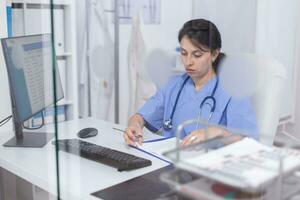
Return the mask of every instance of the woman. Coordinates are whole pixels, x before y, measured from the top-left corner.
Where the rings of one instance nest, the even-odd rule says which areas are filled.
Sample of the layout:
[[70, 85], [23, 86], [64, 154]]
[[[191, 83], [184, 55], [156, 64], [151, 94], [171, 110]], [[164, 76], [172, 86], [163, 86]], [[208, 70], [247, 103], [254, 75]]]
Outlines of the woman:
[[[150, 130], [154, 132], [163, 129], [163, 135], [166, 137], [171, 137], [175, 135], [177, 126], [186, 120], [198, 118], [205, 119], [210, 123], [217, 124], [233, 128], [244, 130], [246, 135], [258, 139], [255, 113], [249, 100], [235, 98], [226, 93], [221, 87], [217, 74], [218, 64], [224, 55], [220, 53], [221, 45], [221, 37], [217, 28], [212, 22], [202, 19], [197, 19], [186, 22], [179, 32], [178, 38], [180, 45], [182, 61], [185, 67], [186, 73], [182, 75], [172, 77], [166, 85], [158, 90], [155, 95], [148, 100], [129, 120], [128, 126], [124, 134], [125, 143], [136, 146], [135, 140], [141, 145], [143, 140], [142, 135], [142, 128], [145, 126]], [[182, 137], [182, 145], [187, 145], [204, 140], [204, 131], [198, 124], [185, 127]], [[230, 134], [227, 132], [221, 131], [217, 128], [212, 128], [207, 138]]]

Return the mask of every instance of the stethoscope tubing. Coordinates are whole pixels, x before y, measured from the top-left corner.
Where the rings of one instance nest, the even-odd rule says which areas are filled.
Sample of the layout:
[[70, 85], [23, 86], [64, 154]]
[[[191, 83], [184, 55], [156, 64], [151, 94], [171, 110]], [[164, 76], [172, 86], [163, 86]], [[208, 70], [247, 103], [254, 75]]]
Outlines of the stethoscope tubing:
[[[210, 100], [212, 101], [212, 105], [210, 110], [210, 114], [208, 120], [209, 121], [212, 117], [216, 107], [216, 100], [214, 96], [216, 91], [218, 87], [219, 79], [217, 75], [216, 79], [216, 83], [212, 92], [211, 95], [205, 97], [200, 104], [200, 111], [199, 113], [201, 116], [202, 112], [202, 108], [207, 101]], [[177, 94], [173, 108], [171, 113], [170, 118], [164, 121], [164, 125], [163, 126], [164, 130], [168, 130], [172, 129], [172, 122], [173, 118], [178, 102], [180, 95], [187, 81], [190, 77], [191, 76], [187, 76], [181, 86]], [[198, 116], [199, 118], [199, 115]]]

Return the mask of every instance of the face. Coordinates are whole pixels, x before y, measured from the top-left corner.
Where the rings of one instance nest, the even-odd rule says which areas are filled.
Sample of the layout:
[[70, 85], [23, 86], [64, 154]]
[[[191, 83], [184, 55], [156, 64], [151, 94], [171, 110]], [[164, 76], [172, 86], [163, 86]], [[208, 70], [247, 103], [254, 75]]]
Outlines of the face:
[[208, 74], [213, 72], [212, 63], [216, 58], [219, 52], [219, 50], [215, 50], [212, 54], [209, 49], [201, 49], [193, 44], [187, 36], [184, 36], [181, 41], [180, 43], [181, 47], [181, 57], [186, 71], [188, 75], [189, 75], [193, 78], [200, 78], [200, 79], [204, 77]]

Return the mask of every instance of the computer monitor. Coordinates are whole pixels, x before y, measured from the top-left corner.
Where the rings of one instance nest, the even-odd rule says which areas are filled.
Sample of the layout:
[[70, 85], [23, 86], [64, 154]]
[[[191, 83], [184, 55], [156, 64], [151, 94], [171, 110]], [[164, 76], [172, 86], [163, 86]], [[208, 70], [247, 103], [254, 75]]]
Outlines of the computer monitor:
[[51, 34], [42, 34], [36, 35], [18, 37], [14, 37], [1, 39], [2, 46], [8, 75], [12, 108], [12, 114], [15, 136], [3, 145], [5, 146], [36, 147], [43, 147], [51, 137], [47, 133], [27, 132], [23, 132], [23, 123], [30, 118], [41, 111], [48, 106], [54, 104], [53, 63], [55, 61], [56, 95], [56, 101], [63, 98], [63, 91], [55, 57], [52, 52]]

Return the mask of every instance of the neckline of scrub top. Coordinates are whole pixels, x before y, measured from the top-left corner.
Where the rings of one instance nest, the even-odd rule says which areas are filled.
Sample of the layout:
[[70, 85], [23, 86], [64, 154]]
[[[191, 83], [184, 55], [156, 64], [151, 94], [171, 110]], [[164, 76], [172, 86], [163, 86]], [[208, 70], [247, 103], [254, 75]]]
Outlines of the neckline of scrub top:
[[[209, 96], [211, 95], [216, 84], [217, 78], [217, 76], [215, 76], [207, 82], [201, 89], [197, 91], [195, 87], [194, 83], [191, 77], [189, 79], [187, 82], [188, 90], [192, 92], [190, 96], [194, 98], [197, 98], [205, 96]], [[216, 89], [215, 96], [217, 91], [219, 87], [219, 85]]]
[[[184, 86], [179, 98], [179, 100], [178, 100], [175, 112], [180, 112], [184, 105], [185, 104], [191, 101], [194, 101], [199, 102], [199, 107], [204, 98], [211, 95], [213, 90], [215, 86], [216, 80], [217, 80], [215, 76], [205, 84], [203, 88], [201, 90], [197, 91], [195, 89], [193, 80], [190, 78], [189, 78]], [[189, 75], [185, 74], [184, 74], [182, 79], [184, 82], [184, 79]], [[175, 101], [176, 100], [172, 101], [171, 106], [174, 107], [175, 105]], [[217, 94], [219, 86], [217, 88], [214, 97]], [[173, 98], [175, 99], [175, 95]], [[183, 84], [182, 81], [181, 84]]]

